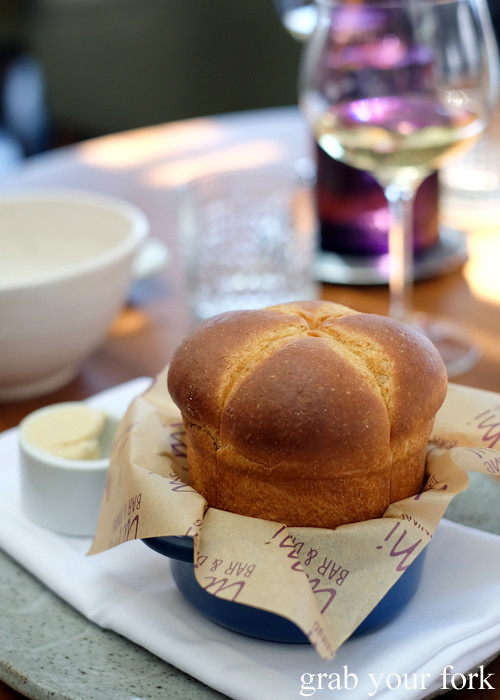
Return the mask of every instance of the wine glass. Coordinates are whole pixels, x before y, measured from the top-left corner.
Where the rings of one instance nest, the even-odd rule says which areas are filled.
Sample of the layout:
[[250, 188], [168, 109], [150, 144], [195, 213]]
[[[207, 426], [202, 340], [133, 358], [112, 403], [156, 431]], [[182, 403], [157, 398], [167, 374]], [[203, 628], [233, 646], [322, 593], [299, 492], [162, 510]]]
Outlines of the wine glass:
[[384, 190], [390, 212], [389, 241], [389, 262], [390, 316], [417, 326], [430, 337], [441, 352], [450, 376], [466, 371], [478, 359], [475, 349], [446, 322], [413, 313], [411, 297], [413, 286], [413, 208], [416, 191], [425, 178], [474, 145], [484, 131], [497, 98], [498, 54], [486, 0], [372, 0], [364, 4], [356, 0], [316, 0], [318, 11], [316, 26], [307, 43], [301, 65], [299, 81], [300, 105], [321, 147], [332, 157], [351, 166], [370, 172]]

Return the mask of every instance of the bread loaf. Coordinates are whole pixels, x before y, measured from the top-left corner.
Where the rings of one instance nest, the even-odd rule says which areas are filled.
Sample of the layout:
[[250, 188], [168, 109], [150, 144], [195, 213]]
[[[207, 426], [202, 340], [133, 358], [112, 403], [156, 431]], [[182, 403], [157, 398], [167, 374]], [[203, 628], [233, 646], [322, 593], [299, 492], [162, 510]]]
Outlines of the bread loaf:
[[319, 301], [284, 304], [259, 310], [223, 313], [199, 324], [175, 351], [168, 373], [168, 389], [181, 412], [187, 433], [189, 473], [192, 485], [212, 507], [295, 526], [334, 528], [341, 524], [381, 517], [390, 503], [417, 494], [423, 487], [427, 443], [436, 413], [445, 397], [447, 380], [444, 365], [436, 349], [419, 331], [386, 317], [357, 312], [339, 304]]

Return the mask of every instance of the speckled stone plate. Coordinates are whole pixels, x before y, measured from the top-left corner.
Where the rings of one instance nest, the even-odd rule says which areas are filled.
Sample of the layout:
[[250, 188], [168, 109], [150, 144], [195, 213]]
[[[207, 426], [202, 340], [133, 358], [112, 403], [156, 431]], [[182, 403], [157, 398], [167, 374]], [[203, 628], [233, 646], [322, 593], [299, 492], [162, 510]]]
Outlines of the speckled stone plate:
[[88, 621], [76, 611], [46, 588], [41, 583], [0, 550], [0, 598], [1, 620], [0, 649], [0, 678], [10, 686], [33, 700], [164, 700], [168, 697], [195, 700], [226, 697], [220, 693], [208, 687], [115, 633], [107, 631]]

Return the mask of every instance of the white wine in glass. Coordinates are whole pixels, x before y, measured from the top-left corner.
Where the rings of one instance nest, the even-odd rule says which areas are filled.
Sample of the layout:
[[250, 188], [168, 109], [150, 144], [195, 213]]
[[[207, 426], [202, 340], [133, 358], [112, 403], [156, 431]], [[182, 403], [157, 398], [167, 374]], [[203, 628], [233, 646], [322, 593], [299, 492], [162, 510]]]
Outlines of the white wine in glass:
[[355, 0], [317, 0], [318, 10], [317, 24], [306, 47], [300, 75], [300, 104], [320, 146], [336, 160], [371, 173], [384, 190], [390, 212], [389, 243], [390, 315], [406, 322], [418, 324], [440, 350], [450, 375], [465, 371], [476, 359], [474, 349], [459, 336], [453, 338], [451, 326], [413, 313], [411, 295], [413, 283], [413, 207], [416, 191], [425, 178], [473, 146], [486, 128], [497, 97], [498, 55], [486, 0], [372, 0], [362, 3]]

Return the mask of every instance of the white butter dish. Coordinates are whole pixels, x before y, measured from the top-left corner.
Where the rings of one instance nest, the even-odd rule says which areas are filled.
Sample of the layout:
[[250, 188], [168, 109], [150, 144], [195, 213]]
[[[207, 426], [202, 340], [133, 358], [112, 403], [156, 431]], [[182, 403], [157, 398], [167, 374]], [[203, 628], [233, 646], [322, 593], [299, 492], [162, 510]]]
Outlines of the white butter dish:
[[38, 525], [68, 535], [90, 536], [94, 534], [97, 522], [113, 441], [121, 416], [102, 407], [97, 409], [105, 414], [106, 420], [100, 433], [96, 436], [100, 447], [100, 456], [95, 459], [76, 459], [57, 456], [39, 447], [29, 438], [34, 434], [33, 425], [35, 421], [46, 420], [50, 412], [55, 418], [62, 412], [87, 405], [82, 402], [67, 402], [50, 405], [37, 410], [26, 416], [20, 424], [19, 435], [21, 481], [21, 501], [24, 514]]

